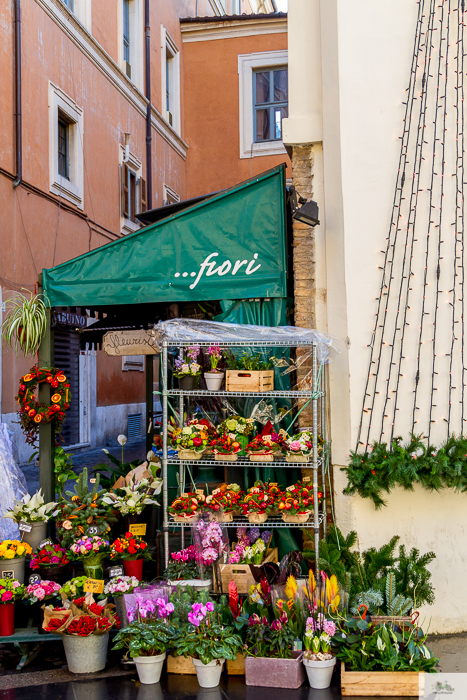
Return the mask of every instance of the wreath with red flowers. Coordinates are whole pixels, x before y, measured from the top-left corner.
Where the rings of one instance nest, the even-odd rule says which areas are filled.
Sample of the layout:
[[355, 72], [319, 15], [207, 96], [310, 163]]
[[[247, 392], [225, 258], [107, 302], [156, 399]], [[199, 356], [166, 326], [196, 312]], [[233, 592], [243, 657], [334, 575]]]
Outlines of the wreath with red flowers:
[[[66, 416], [65, 411], [70, 408], [71, 398], [70, 385], [67, 381], [66, 375], [58, 368], [42, 369], [35, 366], [28, 373], [21, 377], [19, 389], [16, 399], [19, 405], [19, 416], [22, 429], [26, 436], [26, 442], [32, 445], [36, 443], [40, 424], [48, 423], [54, 420], [57, 434], [61, 432], [61, 425]], [[41, 382], [48, 382], [52, 388], [51, 404], [40, 403], [36, 398], [35, 392]]]

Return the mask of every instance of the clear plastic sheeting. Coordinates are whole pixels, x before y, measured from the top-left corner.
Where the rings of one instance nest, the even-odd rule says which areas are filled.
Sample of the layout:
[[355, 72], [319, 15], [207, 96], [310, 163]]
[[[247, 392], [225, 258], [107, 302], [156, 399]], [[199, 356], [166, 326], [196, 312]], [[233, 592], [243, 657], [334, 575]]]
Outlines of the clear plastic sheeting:
[[8, 429], [5, 423], [0, 422], [0, 482], [1, 486], [0, 493], [0, 540], [7, 539], [14, 539], [20, 536], [16, 523], [10, 519], [3, 518], [3, 516], [8, 510], [12, 508], [14, 499], [19, 500], [27, 493], [27, 488], [25, 478], [23, 473], [16, 463], [13, 457], [12, 445]]
[[[279, 345], [300, 347], [304, 343], [308, 345], [313, 343], [317, 345], [319, 362], [328, 364], [335, 352], [339, 352], [336, 339], [320, 331], [292, 326], [281, 326], [277, 327], [226, 323], [193, 319], [183, 319], [179, 318], [159, 322], [153, 329], [157, 344], [161, 347], [163, 340], [175, 345], [183, 343], [243, 343], [253, 345], [262, 345], [269, 343]], [[301, 364], [306, 361], [306, 357], [300, 360]]]

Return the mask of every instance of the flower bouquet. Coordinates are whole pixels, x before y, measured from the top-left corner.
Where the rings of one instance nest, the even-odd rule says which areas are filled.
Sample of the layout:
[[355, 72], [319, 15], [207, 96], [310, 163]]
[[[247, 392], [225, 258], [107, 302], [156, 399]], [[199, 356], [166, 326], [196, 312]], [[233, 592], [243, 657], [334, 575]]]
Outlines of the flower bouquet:
[[308, 463], [311, 459], [313, 447], [313, 438], [310, 431], [305, 430], [290, 437], [285, 440], [284, 449], [286, 456], [286, 461], [291, 462], [297, 462]]
[[140, 586], [140, 582], [135, 576], [115, 576], [104, 586], [104, 595], [109, 595], [113, 596], [116, 612], [123, 628], [129, 624], [126, 611], [126, 605], [124, 597], [127, 594], [131, 594], [134, 590]]
[[238, 453], [241, 451], [242, 447], [240, 443], [236, 438], [235, 434], [231, 433], [227, 433], [210, 442], [210, 446], [212, 446], [216, 461], [236, 461], [238, 458]]
[[228, 557], [229, 564], [252, 564], [259, 567], [263, 562], [272, 534], [269, 530], [264, 530], [261, 534], [259, 528], [253, 527], [246, 533], [246, 528], [238, 528], [237, 531], [238, 542], [234, 544], [233, 548]]
[[61, 585], [53, 581], [42, 580], [38, 582], [28, 585], [26, 589], [26, 597], [31, 604], [54, 598], [59, 592], [61, 589]]
[[195, 519], [199, 514], [204, 497], [192, 492], [183, 494], [175, 499], [172, 504], [168, 509], [168, 511], [174, 518], [174, 522], [188, 522]]
[[174, 609], [174, 604], [167, 602], [166, 598], [160, 597], [153, 599], [139, 600], [134, 608], [128, 608], [129, 625], [118, 632], [114, 640], [113, 650], [126, 649], [125, 659], [129, 655], [135, 662], [140, 682], [144, 684], [151, 684], [159, 682], [164, 661], [166, 657], [166, 649], [171, 646], [176, 636], [176, 632], [170, 621], [170, 616]]
[[172, 441], [178, 451], [178, 455], [179, 459], [189, 460], [200, 459], [208, 444], [208, 434], [207, 427], [203, 424], [199, 424], [197, 420], [191, 420], [187, 425], [182, 428], [176, 428], [172, 433]]
[[40, 570], [44, 577], [50, 580], [57, 581], [67, 574], [69, 567], [69, 561], [66, 550], [61, 547], [57, 544], [47, 544], [35, 553], [32, 557], [30, 564], [30, 568], [34, 570]]
[[[309, 483], [310, 482], [300, 481], [295, 484], [287, 487], [285, 491], [281, 495], [278, 501], [277, 506], [282, 515], [282, 519], [286, 522], [304, 523], [308, 520], [313, 510], [313, 490]], [[318, 499], [322, 499], [322, 493], [318, 491]]]
[[259, 482], [256, 482], [254, 487], [250, 488], [243, 498], [242, 508], [244, 515], [246, 515], [251, 523], [264, 523], [273, 509], [273, 497], [265, 490], [263, 485], [259, 485]]
[[213, 490], [212, 494], [206, 497], [205, 505], [207, 510], [211, 511], [219, 522], [232, 522], [234, 512], [238, 511], [241, 497], [241, 491], [239, 485], [235, 484], [228, 485], [222, 484], [217, 489]]
[[85, 536], [75, 541], [70, 547], [70, 560], [81, 560], [86, 574], [90, 578], [104, 580], [103, 572], [102, 561], [109, 552], [109, 541], [97, 536]]
[[186, 348], [185, 352], [180, 354], [175, 360], [174, 376], [178, 378], [180, 389], [188, 391], [195, 389], [198, 383], [200, 375], [202, 371], [201, 365], [197, 362], [200, 352], [200, 348], [197, 344]]
[[112, 543], [110, 555], [112, 559], [119, 559], [123, 561], [124, 570], [126, 575], [135, 577], [140, 581], [142, 580], [143, 566], [143, 559], [150, 557], [146, 542], [141, 538], [133, 535], [128, 531], [124, 537], [119, 537]]
[[223, 421], [218, 427], [218, 435], [222, 436], [229, 433], [235, 435], [236, 440], [241, 444], [241, 449], [240, 454], [245, 455], [245, 448], [248, 443], [248, 436], [253, 432], [254, 426], [254, 418], [246, 418], [236, 415], [234, 415]]
[[140, 515], [147, 505], [159, 505], [158, 501], [148, 495], [148, 489], [152, 488], [156, 489], [155, 493], [159, 494], [162, 487], [162, 480], [158, 479], [151, 482], [147, 479], [143, 479], [137, 483], [131, 482], [129, 485], [118, 488], [107, 493], [102, 499], [103, 503], [119, 511], [123, 516], [132, 515]]
[[76, 598], [82, 597], [84, 594], [84, 585], [87, 579], [87, 576], [81, 576], [79, 577], [75, 577], [66, 582], [60, 589], [60, 594], [63, 599], [72, 600]]
[[89, 673], [101, 670], [106, 666], [109, 631], [114, 625], [119, 625], [119, 620], [113, 612], [113, 605], [107, 605], [104, 600], [101, 604], [95, 603], [91, 593], [87, 593], [84, 597], [72, 601], [70, 608], [54, 608], [50, 606], [45, 606], [43, 627], [46, 631], [62, 635], [63, 642], [69, 670], [73, 673]]
[[18, 580], [22, 584], [24, 581], [25, 557], [33, 552], [30, 545], [19, 540], [4, 540], [0, 542], [0, 578], [10, 578]]
[[15, 601], [24, 598], [25, 587], [18, 580], [12, 579], [6, 579], [0, 578], [0, 637], [13, 635], [14, 631], [14, 605]]
[[41, 489], [32, 496], [26, 493], [21, 500], [13, 500], [14, 506], [4, 514], [3, 518], [9, 518], [18, 524], [22, 522], [30, 524], [31, 528], [29, 532], [23, 531], [23, 541], [29, 543], [34, 550], [46, 536], [46, 525], [48, 520], [57, 513], [56, 509], [57, 505], [54, 501], [45, 504]]
[[274, 457], [274, 452], [278, 451], [278, 447], [276, 443], [273, 443], [269, 436], [257, 435], [246, 447], [246, 451], [249, 456], [250, 461], [273, 461]]

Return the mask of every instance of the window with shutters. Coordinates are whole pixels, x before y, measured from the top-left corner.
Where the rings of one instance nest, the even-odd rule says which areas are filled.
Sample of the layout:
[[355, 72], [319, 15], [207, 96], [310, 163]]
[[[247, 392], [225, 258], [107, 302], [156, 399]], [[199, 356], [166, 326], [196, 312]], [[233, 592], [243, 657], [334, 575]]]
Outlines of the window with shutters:
[[55, 194], [77, 205], [80, 209], [84, 209], [84, 168], [83, 145], [84, 140], [83, 121], [83, 111], [62, 89], [50, 82], [49, 87], [49, 157], [50, 191]]
[[117, 0], [119, 9], [118, 13], [119, 29], [119, 61], [121, 69], [130, 80], [142, 90], [143, 84], [144, 72], [143, 68], [144, 56], [144, 0]]
[[[146, 181], [142, 176], [142, 163], [131, 152], [128, 162], [123, 162], [123, 155], [121, 155], [121, 163], [120, 167], [121, 177], [121, 232], [125, 234], [139, 229], [141, 225], [138, 220], [137, 215], [147, 210], [147, 200]], [[121, 148], [121, 154], [123, 154], [123, 148]]]

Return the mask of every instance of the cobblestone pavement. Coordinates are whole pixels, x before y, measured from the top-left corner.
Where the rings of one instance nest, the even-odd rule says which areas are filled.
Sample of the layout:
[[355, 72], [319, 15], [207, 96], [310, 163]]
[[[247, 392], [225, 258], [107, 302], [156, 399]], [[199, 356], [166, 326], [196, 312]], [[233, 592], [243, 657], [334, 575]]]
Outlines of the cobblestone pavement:
[[[85, 452], [71, 453], [73, 461], [73, 467], [76, 473], [79, 475], [86, 466], [89, 471], [94, 468], [100, 463], [108, 461], [102, 447], [97, 449]], [[145, 445], [145, 438], [141, 438], [125, 445], [124, 450], [124, 460], [127, 462], [140, 458], [144, 460], [146, 456]], [[39, 488], [39, 468], [33, 463], [20, 465], [25, 476], [29, 493], [32, 493]], [[121, 459], [121, 447], [117, 443], [115, 447], [104, 446], [116, 458]], [[68, 482], [67, 487], [68, 489], [73, 482]]]

